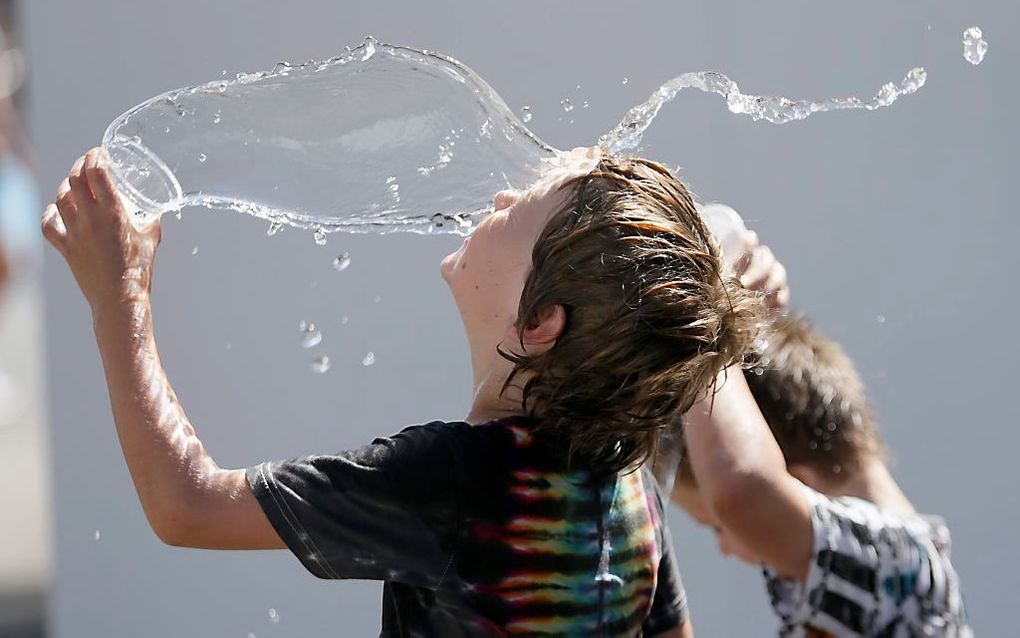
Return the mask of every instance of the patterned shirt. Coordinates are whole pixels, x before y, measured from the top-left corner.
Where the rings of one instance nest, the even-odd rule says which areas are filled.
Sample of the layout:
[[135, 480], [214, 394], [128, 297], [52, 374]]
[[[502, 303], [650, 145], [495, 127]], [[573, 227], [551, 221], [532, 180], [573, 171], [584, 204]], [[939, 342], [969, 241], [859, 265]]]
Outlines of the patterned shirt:
[[904, 515], [883, 510], [868, 501], [850, 497], [829, 498], [805, 487], [812, 506], [814, 537], [813, 557], [805, 583], [785, 579], [766, 568], [765, 573], [772, 605], [781, 620], [780, 636], [788, 637], [860, 636], [898, 638], [921, 636], [973, 638], [967, 623], [958, 577], [950, 561], [950, 538], [948, 529], [940, 518], [915, 515]]
[[247, 471], [252, 491], [282, 539], [307, 569], [320, 578], [354, 578], [384, 580], [382, 631], [383, 636], [484, 636], [505, 634], [603, 636], [653, 635], [684, 623], [687, 604], [673, 558], [660, 495], [648, 470], [600, 476], [579, 465], [568, 467], [565, 452], [533, 432], [533, 422], [519, 417], [478, 426], [438, 422], [409, 428], [355, 451], [259, 465]]

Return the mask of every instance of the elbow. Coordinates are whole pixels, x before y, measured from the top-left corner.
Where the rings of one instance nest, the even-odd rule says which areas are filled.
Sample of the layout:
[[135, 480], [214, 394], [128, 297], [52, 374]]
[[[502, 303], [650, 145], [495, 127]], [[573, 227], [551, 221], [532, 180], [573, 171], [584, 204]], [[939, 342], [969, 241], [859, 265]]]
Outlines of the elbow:
[[177, 507], [178, 511], [153, 514], [148, 514], [148, 521], [152, 530], [161, 542], [171, 547], [192, 547], [191, 535], [188, 530], [190, 526]]
[[753, 510], [755, 505], [764, 497], [768, 481], [763, 477], [753, 472], [733, 471], [723, 480], [714, 485], [709, 491], [708, 498], [711, 509], [721, 524], [726, 527], [739, 527], [739, 523]]
[[143, 502], [145, 514], [150, 527], [160, 541], [167, 545], [177, 547], [195, 547], [199, 516], [196, 505], [188, 495], [179, 495], [155, 501]]

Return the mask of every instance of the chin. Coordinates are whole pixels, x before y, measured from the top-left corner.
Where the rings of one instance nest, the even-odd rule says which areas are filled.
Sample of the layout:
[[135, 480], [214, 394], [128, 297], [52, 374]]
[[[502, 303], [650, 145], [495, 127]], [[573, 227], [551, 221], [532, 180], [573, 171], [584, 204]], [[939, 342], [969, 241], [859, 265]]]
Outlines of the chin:
[[452, 271], [452, 263], [455, 259], [455, 254], [449, 254], [441, 260], [439, 268], [440, 274], [445, 281], [449, 284], [451, 269]]

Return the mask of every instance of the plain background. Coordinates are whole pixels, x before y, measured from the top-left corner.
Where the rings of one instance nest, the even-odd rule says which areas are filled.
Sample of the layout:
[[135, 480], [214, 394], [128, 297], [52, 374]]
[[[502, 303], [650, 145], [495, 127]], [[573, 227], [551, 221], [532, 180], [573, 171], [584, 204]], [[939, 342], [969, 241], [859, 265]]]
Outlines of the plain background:
[[[859, 364], [896, 459], [895, 474], [920, 509], [945, 515], [954, 533], [954, 558], [978, 635], [1012, 634], [1017, 594], [1017, 411], [1012, 369], [1017, 357], [1015, 280], [1018, 219], [1015, 191], [1020, 9], [1012, 2], [815, 2], [788, 0], [609, 2], [603, 0], [374, 2], [176, 0], [172, 2], [31, 0], [24, 5], [31, 72], [31, 132], [38, 149], [45, 196], [119, 112], [163, 90], [272, 66], [277, 61], [329, 57], [370, 33], [385, 41], [435, 49], [465, 61], [497, 89], [512, 108], [531, 105], [535, 133], [560, 148], [592, 142], [662, 82], [687, 70], [716, 69], [731, 75], [747, 92], [804, 97], [871, 94], [915, 65], [928, 68], [928, 85], [918, 94], [880, 111], [821, 114], [799, 124], [769, 125], [729, 114], [718, 97], [692, 93], [667, 106], [649, 132], [643, 155], [677, 166], [699, 195], [734, 205], [789, 267], [795, 302], [844, 345]], [[454, 237], [335, 236], [319, 248], [309, 234], [287, 231], [267, 238], [265, 225], [249, 218], [197, 210], [166, 221], [155, 285], [157, 335], [173, 384], [212, 454], [224, 467], [351, 447], [415, 422], [464, 416], [470, 393], [467, 352], [457, 314], [436, 270], [440, 258], [459, 243]], [[317, 581], [286, 552], [217, 553], [161, 547], [145, 523], [117, 444], [87, 309], [59, 256], [48, 251], [45, 286], [57, 566], [49, 619], [55, 636], [363, 636], [378, 632], [380, 589], [378, 583]], [[775, 630], [756, 571], [719, 557], [712, 536], [674, 511], [671, 522], [697, 631], [703, 636], [769, 636]], [[962, 31], [980, 25], [991, 45], [985, 63], [975, 68], [962, 58]], [[299, 347], [298, 323], [315, 321], [325, 338], [314, 352]], [[311, 374], [309, 364], [318, 353], [330, 356], [334, 367], [325, 375]], [[339, 274], [330, 263], [340, 251], [353, 255], [351, 268]], [[563, 97], [577, 105], [568, 115], [559, 108]], [[361, 366], [367, 351], [375, 352], [375, 366]]]

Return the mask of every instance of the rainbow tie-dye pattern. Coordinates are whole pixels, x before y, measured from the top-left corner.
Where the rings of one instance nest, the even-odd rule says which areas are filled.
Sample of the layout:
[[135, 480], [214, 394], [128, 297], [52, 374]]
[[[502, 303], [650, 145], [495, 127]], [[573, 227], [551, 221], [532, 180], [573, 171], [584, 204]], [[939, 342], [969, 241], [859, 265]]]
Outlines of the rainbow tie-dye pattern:
[[[504, 631], [523, 634], [636, 635], [650, 610], [660, 558], [659, 513], [653, 494], [646, 490], [645, 473], [635, 472], [598, 478], [586, 469], [564, 471], [561, 467], [510, 467], [503, 501], [505, 508], [469, 522], [466, 529], [467, 542], [456, 562], [460, 575], [470, 578], [470, 570], [459, 569], [465, 561], [484, 560], [490, 565], [476, 579], [462, 583], [489, 618], [495, 618]], [[526, 451], [535, 441], [524, 427], [502, 424], [510, 430], [521, 457], [544, 466], [542, 454], [527, 455]]]

